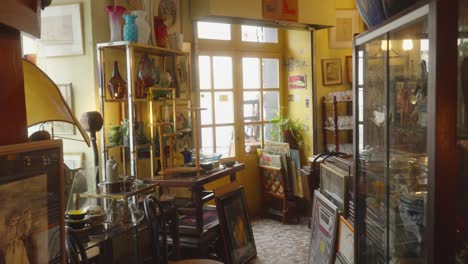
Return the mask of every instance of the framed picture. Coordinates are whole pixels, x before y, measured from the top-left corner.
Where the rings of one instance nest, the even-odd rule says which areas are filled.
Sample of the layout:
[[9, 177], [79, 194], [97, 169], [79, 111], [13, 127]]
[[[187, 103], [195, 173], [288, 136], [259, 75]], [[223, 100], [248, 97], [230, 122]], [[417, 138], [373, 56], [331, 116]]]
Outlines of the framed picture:
[[82, 26], [80, 8], [80, 4], [70, 4], [68, 5], [64, 5], [50, 6], [44, 9], [41, 13], [41, 51], [45, 57], [50, 57], [59, 56], [80, 55], [84, 54], [83, 45]]
[[352, 44], [354, 36], [358, 29], [358, 14], [357, 10], [336, 10], [336, 26], [329, 29], [329, 48], [352, 48]]
[[338, 207], [338, 209], [346, 215], [346, 207], [347, 201], [346, 197], [347, 183], [349, 172], [342, 169], [334, 165], [333, 163], [324, 162], [320, 164], [320, 192], [328, 199]]
[[338, 85], [342, 84], [342, 76], [341, 63], [341, 59], [337, 58], [335, 59], [322, 59], [322, 79], [323, 85], [327, 86], [334, 85]]
[[[73, 105], [72, 88], [72, 84], [70, 83], [60, 83], [62, 84], [57, 84], [57, 88], [58, 87], [60, 92], [71, 111], [73, 111]], [[54, 134], [61, 135], [74, 135], [75, 133], [75, 126], [69, 123], [63, 122], [53, 122]]]
[[332, 264], [335, 256], [335, 239], [337, 230], [338, 208], [319, 192], [315, 189], [312, 209], [311, 230], [311, 235], [308, 259], [308, 264], [322, 263], [323, 264]]
[[340, 257], [342, 262], [346, 264], [354, 264], [354, 229], [346, 220], [343, 216], [340, 216], [339, 223], [338, 243], [338, 247], [337, 252]]
[[346, 56], [345, 59], [346, 68], [346, 72], [347, 82], [352, 84], [353, 80], [353, 63], [352, 56]]
[[236, 181], [215, 190], [215, 198], [218, 214], [222, 237], [224, 241], [225, 254], [226, 258], [225, 263], [230, 264], [241, 264], [246, 263], [251, 259], [255, 257], [257, 253], [245, 198], [244, 189]]
[[82, 169], [83, 167], [83, 161], [84, 153], [80, 152], [65, 152], [64, 155], [64, 162], [70, 170], [75, 170]]
[[43, 141], [4, 146], [0, 146], [0, 200], [2, 204], [0, 208], [0, 236], [4, 238], [0, 242], [0, 263], [65, 263], [64, 202], [63, 190], [64, 184], [63, 169], [62, 140], [47, 140]]

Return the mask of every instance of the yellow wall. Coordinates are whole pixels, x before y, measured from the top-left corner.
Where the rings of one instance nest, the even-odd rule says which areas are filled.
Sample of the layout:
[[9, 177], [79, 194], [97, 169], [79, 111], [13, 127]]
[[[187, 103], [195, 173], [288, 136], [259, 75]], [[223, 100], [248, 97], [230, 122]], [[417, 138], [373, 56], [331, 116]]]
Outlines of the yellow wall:
[[[336, 49], [330, 49], [328, 46], [328, 36], [329, 30], [325, 29], [314, 32], [315, 44], [315, 59], [314, 57], [316, 85], [315, 90], [316, 92], [315, 101], [317, 113], [316, 112], [317, 132], [317, 141], [318, 153], [323, 153], [323, 143], [322, 120], [321, 116], [322, 112], [321, 105], [321, 97], [329, 94], [330, 92], [346, 90], [352, 89], [352, 85], [346, 81], [346, 73], [345, 56], [352, 56], [352, 48]], [[340, 58], [342, 62], [342, 76], [343, 84], [335, 86], [326, 86], [322, 85], [322, 80], [321, 59]], [[351, 0], [336, 0], [336, 9], [356, 9], [355, 1]], [[363, 24], [360, 19], [358, 32], [362, 32]], [[329, 139], [328, 143], [331, 143], [331, 133], [329, 133]]]
[[[92, 24], [97, 25], [91, 22], [92, 2], [94, 7], [96, 1], [88, 0], [54, 0], [52, 5], [60, 5], [76, 3], [81, 3], [81, 14], [84, 54], [75, 56], [51, 57], [44, 57], [39, 49], [38, 58], [38, 66], [56, 83], [65, 83], [72, 82], [73, 110], [78, 119], [85, 112], [95, 110], [96, 106], [95, 102], [96, 98], [94, 91], [95, 81], [94, 61], [93, 57], [94, 47], [92, 29]], [[93, 164], [93, 153], [92, 148], [88, 147], [84, 142], [80, 142], [64, 139], [64, 152], [83, 152], [88, 166]], [[66, 137], [77, 139], [83, 139], [77, 130], [75, 135], [66, 135]]]
[[[312, 90], [314, 79], [312, 72], [312, 47], [311, 33], [307, 31], [290, 30], [286, 30], [285, 37], [285, 46], [283, 54], [284, 67], [283, 70], [285, 94], [295, 97], [294, 101], [288, 101], [288, 96], [285, 96], [285, 104], [287, 107], [287, 112], [289, 117], [302, 122], [305, 126], [305, 130], [303, 134], [304, 144], [301, 150], [302, 164], [304, 164], [306, 157], [312, 156], [313, 152], [313, 119]], [[306, 75], [307, 89], [288, 89], [288, 75]], [[293, 70], [289, 72], [288, 65], [288, 58], [293, 58]], [[307, 97], [309, 100], [309, 105], [307, 108], [305, 102]]]

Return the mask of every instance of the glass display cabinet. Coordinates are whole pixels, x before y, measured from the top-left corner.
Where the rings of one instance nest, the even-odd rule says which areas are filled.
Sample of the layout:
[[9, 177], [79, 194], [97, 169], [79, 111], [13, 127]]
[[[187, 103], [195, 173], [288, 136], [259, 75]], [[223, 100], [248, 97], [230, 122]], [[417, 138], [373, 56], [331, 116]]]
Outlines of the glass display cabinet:
[[[354, 94], [356, 101], [354, 105], [355, 129], [354, 143], [355, 153], [356, 217], [355, 228], [356, 232], [355, 253], [357, 263], [453, 263], [454, 258], [455, 222], [455, 212], [456, 196], [449, 191], [455, 189], [456, 169], [456, 66], [456, 17], [457, 5], [444, 1], [424, 1], [380, 26], [356, 37], [354, 48]], [[441, 242], [450, 249], [440, 249]]]

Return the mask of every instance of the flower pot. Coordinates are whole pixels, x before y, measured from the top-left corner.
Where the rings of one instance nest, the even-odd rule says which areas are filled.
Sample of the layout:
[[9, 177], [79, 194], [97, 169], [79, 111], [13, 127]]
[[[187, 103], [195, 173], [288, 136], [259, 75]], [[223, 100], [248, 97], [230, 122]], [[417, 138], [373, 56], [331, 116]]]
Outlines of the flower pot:
[[290, 149], [299, 149], [299, 146], [297, 140], [294, 136], [293, 132], [290, 130], [282, 130], [282, 134], [283, 142], [288, 143], [290, 147]]

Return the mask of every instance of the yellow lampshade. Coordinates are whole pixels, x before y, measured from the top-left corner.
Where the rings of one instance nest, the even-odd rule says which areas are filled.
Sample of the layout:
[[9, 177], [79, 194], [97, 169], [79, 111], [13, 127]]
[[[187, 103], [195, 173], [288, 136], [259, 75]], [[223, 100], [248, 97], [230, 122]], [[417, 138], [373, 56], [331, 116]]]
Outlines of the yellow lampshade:
[[77, 127], [88, 146], [90, 146], [90, 140], [86, 132], [82, 127], [77, 119], [66, 103], [55, 83], [40, 69], [35, 65], [30, 62], [23, 59], [23, 65], [24, 83], [26, 107], [27, 121], [28, 127], [45, 122], [57, 121], [69, 123]]

